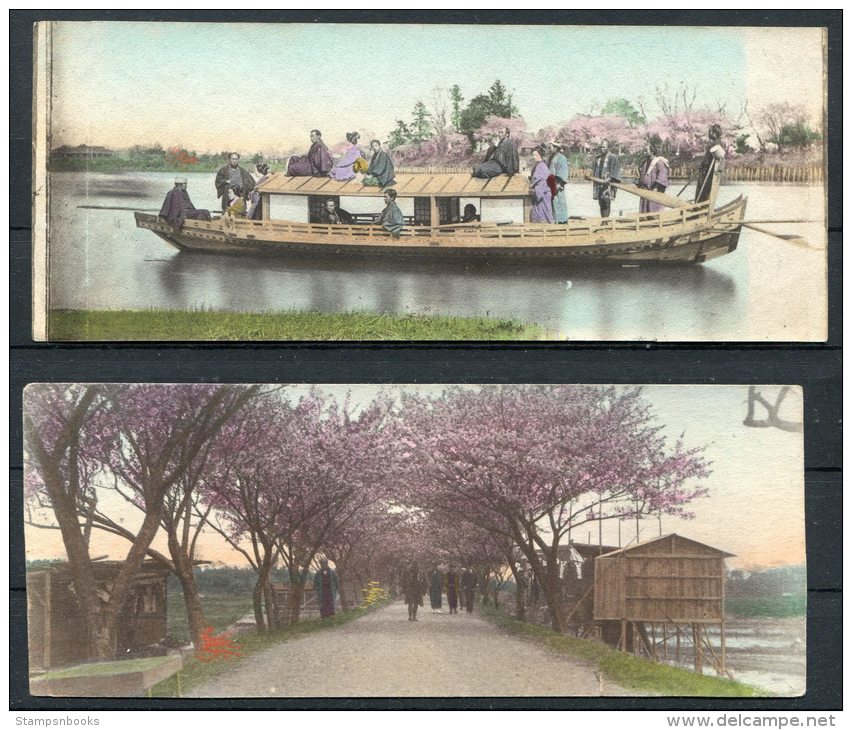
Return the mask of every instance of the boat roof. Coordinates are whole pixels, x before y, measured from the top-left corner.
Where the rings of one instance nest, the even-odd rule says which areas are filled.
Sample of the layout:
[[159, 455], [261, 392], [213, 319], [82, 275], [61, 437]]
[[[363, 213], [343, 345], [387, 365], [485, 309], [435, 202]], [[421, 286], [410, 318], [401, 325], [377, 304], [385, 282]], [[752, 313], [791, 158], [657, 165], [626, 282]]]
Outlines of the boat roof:
[[[525, 175], [518, 174], [513, 176], [501, 175], [488, 179], [475, 178], [466, 173], [400, 173], [395, 176], [396, 183], [390, 187], [396, 190], [399, 197], [439, 196], [444, 197], [520, 198], [529, 196], [529, 182]], [[345, 182], [336, 181], [328, 177], [289, 176], [279, 172], [273, 174], [257, 188], [259, 192], [274, 194], [382, 197], [383, 189], [373, 186], [364, 186], [357, 179]]]

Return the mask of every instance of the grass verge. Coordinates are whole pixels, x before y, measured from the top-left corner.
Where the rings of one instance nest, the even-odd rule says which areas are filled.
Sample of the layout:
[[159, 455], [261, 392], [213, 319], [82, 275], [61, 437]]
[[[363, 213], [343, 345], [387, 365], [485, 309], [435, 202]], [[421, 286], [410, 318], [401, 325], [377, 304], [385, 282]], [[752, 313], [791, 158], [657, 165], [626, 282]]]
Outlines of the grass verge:
[[688, 670], [655, 663], [614, 649], [596, 641], [581, 639], [556, 633], [544, 627], [520, 621], [492, 606], [481, 606], [481, 614], [500, 628], [512, 634], [535, 642], [559, 653], [592, 662], [607, 679], [632, 692], [666, 696], [737, 697], [761, 697], [768, 695], [762, 690], [724, 678], [700, 675]]
[[270, 340], [274, 341], [467, 340], [536, 340], [545, 338], [545, 330], [537, 325], [520, 323], [510, 320], [473, 317], [450, 317], [419, 315], [398, 315], [357, 312], [341, 313], [327, 313], [298, 311], [257, 313], [210, 311], [180, 311], [151, 309], [147, 310], [52, 310], [49, 315], [49, 338], [54, 341], [177, 341]]
[[[334, 617], [323, 619], [318, 618], [307, 620], [269, 632], [251, 631], [235, 636], [233, 642], [242, 656], [237, 658], [206, 662], [190, 659], [185, 663], [179, 677], [181, 694], [197, 686], [233, 670], [244, 658], [279, 644], [317, 632], [344, 625], [364, 616], [382, 604], [376, 603], [369, 606], [361, 606], [337, 613]], [[152, 693], [153, 697], [178, 697], [178, 677], [174, 676], [154, 686]]]
[[[216, 633], [220, 632], [232, 625], [240, 618], [253, 612], [252, 599], [251, 595], [223, 593], [204, 593], [201, 598], [204, 611], [205, 624], [213, 628]], [[183, 595], [180, 590], [169, 590], [167, 597], [167, 623], [169, 644], [177, 646], [184, 645], [190, 642], [190, 637]]]

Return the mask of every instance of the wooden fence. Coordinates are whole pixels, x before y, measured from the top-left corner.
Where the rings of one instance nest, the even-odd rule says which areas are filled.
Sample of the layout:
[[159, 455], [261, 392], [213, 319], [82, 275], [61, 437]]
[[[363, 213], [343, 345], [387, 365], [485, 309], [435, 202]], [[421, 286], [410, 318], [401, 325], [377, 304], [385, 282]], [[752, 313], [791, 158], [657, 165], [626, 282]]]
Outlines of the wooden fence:
[[[806, 165], [727, 166], [723, 173], [723, 183], [750, 182], [815, 184], [824, 182], [824, 169], [821, 164]], [[471, 165], [456, 165], [454, 166], [397, 166], [396, 171], [402, 174], [414, 173], [437, 174], [462, 174], [471, 172]], [[677, 166], [670, 171], [670, 180], [686, 180], [692, 176], [696, 168]], [[569, 175], [571, 180], [583, 180], [590, 170], [572, 165]], [[622, 175], [625, 180], [631, 180], [638, 177], [638, 168], [634, 165], [625, 165], [622, 169]]]

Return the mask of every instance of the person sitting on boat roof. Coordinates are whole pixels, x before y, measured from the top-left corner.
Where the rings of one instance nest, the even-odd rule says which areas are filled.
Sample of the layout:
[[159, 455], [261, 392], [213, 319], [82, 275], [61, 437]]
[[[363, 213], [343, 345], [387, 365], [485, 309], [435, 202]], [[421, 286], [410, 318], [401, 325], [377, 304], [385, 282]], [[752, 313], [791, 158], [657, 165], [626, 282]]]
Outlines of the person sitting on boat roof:
[[467, 203], [464, 208], [462, 220], [461, 223], [481, 222], [481, 216], [477, 212], [476, 208], [472, 203]]
[[388, 231], [389, 231], [394, 239], [400, 238], [400, 233], [404, 224], [404, 218], [400, 209], [395, 201], [398, 193], [393, 189], [389, 189], [385, 191], [384, 196], [386, 207], [375, 221], [375, 225], [381, 225]]
[[[653, 135], [647, 142], [647, 156], [640, 165], [639, 171], [640, 175], [637, 183], [638, 187], [657, 192], [664, 193], [669, 185], [669, 161], [660, 155], [662, 140], [658, 135]], [[640, 197], [640, 213], [656, 212], [665, 209], [663, 205]]]
[[269, 176], [269, 168], [267, 164], [263, 163], [258, 163], [255, 168], [260, 175], [256, 182], [256, 188], [251, 191], [248, 197], [250, 204], [246, 216], [249, 219], [258, 220], [262, 219], [262, 210], [261, 195], [257, 189], [262, 183], [266, 181]]
[[510, 135], [510, 130], [508, 127], [503, 130], [501, 139], [491, 155], [487, 154], [485, 160], [474, 168], [472, 175], [478, 178], [487, 179], [501, 174], [514, 175], [519, 171], [520, 167], [517, 145]]
[[373, 153], [365, 177], [361, 183], [366, 186], [375, 186], [384, 187], [395, 184], [394, 173], [394, 165], [390, 155], [382, 149], [380, 140], [375, 139], [371, 141], [371, 148]]
[[320, 218], [322, 223], [340, 225], [340, 224], [351, 225], [354, 221], [352, 215], [345, 210], [336, 208], [338, 207], [334, 199], [328, 199], [325, 204], [325, 208], [322, 212]]
[[176, 177], [174, 188], [167, 193], [158, 215], [176, 228], [180, 228], [186, 219], [211, 220], [211, 215], [208, 210], [195, 208], [190, 199], [187, 190], [187, 177]]
[[[356, 132], [350, 132], [346, 134], [347, 146], [340, 159], [334, 165], [329, 173], [330, 178], [339, 181], [347, 181], [355, 178], [357, 172], [362, 172], [366, 170], [366, 160], [363, 160], [361, 153], [357, 145], [360, 135]], [[363, 161], [363, 170], [362, 164], [358, 161]]]
[[530, 216], [530, 223], [554, 223], [553, 206], [553, 195], [548, 179], [551, 175], [548, 165], [543, 159], [546, 154], [546, 149], [542, 146], [538, 146], [533, 151], [534, 166], [530, 178], [530, 189], [533, 200]]
[[695, 201], [697, 203], [709, 200], [713, 185], [713, 179], [716, 174], [721, 172], [721, 166], [726, 154], [725, 148], [722, 143], [723, 131], [719, 124], [713, 124], [708, 131], [708, 146], [699, 168]]
[[222, 199], [222, 210], [225, 211], [229, 208], [229, 192], [232, 187], [237, 186], [246, 194], [250, 193], [254, 189], [255, 185], [254, 180], [247, 170], [239, 166], [240, 155], [236, 152], [232, 152], [229, 156], [229, 163], [218, 170], [215, 179], [215, 185], [218, 197]]
[[232, 186], [229, 190], [228, 196], [229, 204], [225, 212], [232, 217], [239, 217], [241, 218], [246, 216], [246, 202], [243, 196], [243, 190], [238, 186]]
[[616, 195], [616, 189], [612, 187], [610, 182], [620, 182], [620, 163], [618, 157], [610, 152], [608, 140], [602, 139], [599, 148], [599, 153], [595, 158], [593, 165], [593, 176], [604, 180], [607, 182], [593, 182], [593, 199], [599, 202], [601, 217], [605, 218], [610, 216], [611, 201]]
[[555, 181], [556, 193], [553, 198], [553, 216], [556, 224], [568, 224], [568, 207], [564, 190], [569, 177], [569, 165], [568, 160], [563, 151], [562, 146], [555, 138], [549, 143], [550, 154], [548, 165], [550, 172], [554, 177]]
[[326, 176], [331, 170], [334, 164], [327, 146], [323, 141], [320, 130], [314, 128], [310, 133], [311, 146], [307, 154], [303, 156], [291, 156], [287, 169], [287, 176]]

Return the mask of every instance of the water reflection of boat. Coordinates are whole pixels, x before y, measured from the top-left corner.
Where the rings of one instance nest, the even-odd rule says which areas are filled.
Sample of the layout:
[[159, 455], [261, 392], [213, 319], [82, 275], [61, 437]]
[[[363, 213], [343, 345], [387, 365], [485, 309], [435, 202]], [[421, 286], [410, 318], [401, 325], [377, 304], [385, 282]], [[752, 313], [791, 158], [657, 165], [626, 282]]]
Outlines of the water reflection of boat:
[[[511, 223], [513, 219], [529, 221], [530, 202], [527, 178], [500, 176], [485, 181], [461, 174], [397, 174], [397, 201], [414, 214], [406, 216], [406, 225], [399, 239], [394, 239], [380, 226], [372, 225], [372, 215], [355, 211], [353, 225], [320, 224], [319, 217], [327, 199], [339, 201], [340, 197], [367, 199], [383, 196], [379, 188], [315, 177], [290, 177], [275, 173], [258, 188], [262, 195], [264, 219], [255, 221], [221, 216], [209, 221], [187, 220], [179, 230], [155, 215], [136, 212], [136, 226], [150, 230], [179, 250], [219, 253], [257, 253], [286, 256], [325, 253], [340, 259], [364, 257], [435, 259], [535, 260], [546, 261], [596, 261], [620, 263], [700, 263], [732, 252], [737, 247], [747, 200], [742, 196], [715, 208], [716, 186], [709, 200], [698, 203], [677, 202], [675, 209], [605, 218], [571, 219], [568, 224]], [[463, 201], [478, 201], [482, 222], [459, 223], [459, 210]], [[286, 208], [288, 216], [301, 220], [279, 219], [277, 215]]]

